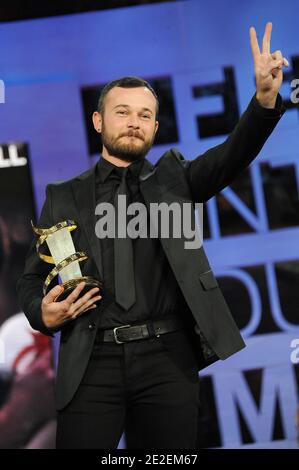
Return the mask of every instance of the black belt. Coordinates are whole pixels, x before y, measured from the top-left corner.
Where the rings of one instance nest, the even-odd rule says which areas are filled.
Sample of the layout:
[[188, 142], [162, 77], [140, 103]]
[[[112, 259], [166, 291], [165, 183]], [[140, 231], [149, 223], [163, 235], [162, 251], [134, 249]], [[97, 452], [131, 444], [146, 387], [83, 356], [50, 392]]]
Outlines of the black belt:
[[96, 337], [96, 342], [114, 342], [120, 344], [131, 341], [150, 338], [174, 331], [184, 328], [185, 324], [178, 318], [174, 317], [170, 318], [147, 322], [139, 325], [124, 325], [110, 329], [102, 330], [98, 330]]

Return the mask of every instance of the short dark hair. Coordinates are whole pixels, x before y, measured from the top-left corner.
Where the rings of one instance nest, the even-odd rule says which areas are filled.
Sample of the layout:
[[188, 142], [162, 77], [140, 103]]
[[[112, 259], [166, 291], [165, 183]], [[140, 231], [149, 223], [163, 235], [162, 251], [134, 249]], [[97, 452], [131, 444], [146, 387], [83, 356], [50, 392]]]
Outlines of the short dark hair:
[[158, 98], [156, 93], [150, 84], [146, 81], [141, 78], [134, 76], [127, 76], [110, 82], [105, 85], [101, 92], [98, 102], [97, 112], [102, 113], [104, 109], [104, 104], [105, 98], [108, 93], [111, 89], [115, 87], [130, 88], [144, 87], [148, 88], [156, 99], [156, 115], [158, 115], [159, 109], [159, 103]]

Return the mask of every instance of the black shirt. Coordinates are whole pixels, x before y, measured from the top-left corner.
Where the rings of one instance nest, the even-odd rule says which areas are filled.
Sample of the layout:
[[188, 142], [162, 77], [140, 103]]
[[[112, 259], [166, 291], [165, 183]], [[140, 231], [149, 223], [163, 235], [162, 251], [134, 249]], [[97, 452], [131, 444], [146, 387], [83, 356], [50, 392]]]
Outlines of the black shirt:
[[[103, 300], [101, 300], [101, 308], [99, 328], [104, 329], [127, 324], [135, 324], [144, 322], [148, 320], [159, 319], [169, 315], [177, 315], [182, 317], [182, 310], [187, 308], [185, 301], [158, 238], [142, 238], [138, 237], [132, 240], [133, 245], [136, 298], [135, 304], [127, 311], [115, 303], [114, 294], [114, 239], [109, 237], [100, 239], [102, 253], [104, 277], [103, 282]], [[107, 202], [113, 204], [116, 191], [120, 183], [121, 175], [124, 168], [118, 167], [101, 157], [96, 167], [96, 204]], [[131, 196], [127, 203], [134, 202], [145, 203], [139, 188], [139, 176], [144, 160], [130, 163], [127, 178], [127, 183]]]

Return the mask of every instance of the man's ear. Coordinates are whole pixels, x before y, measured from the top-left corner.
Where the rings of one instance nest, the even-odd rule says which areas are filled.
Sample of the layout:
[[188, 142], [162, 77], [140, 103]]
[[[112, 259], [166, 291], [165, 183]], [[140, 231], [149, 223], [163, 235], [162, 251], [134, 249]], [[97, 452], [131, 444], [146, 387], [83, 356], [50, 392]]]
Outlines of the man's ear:
[[156, 134], [157, 131], [159, 126], [159, 122], [157, 120], [155, 123], [155, 136]]
[[95, 111], [92, 116], [93, 123], [94, 127], [97, 132], [101, 133], [102, 127], [102, 118], [101, 114], [97, 111]]

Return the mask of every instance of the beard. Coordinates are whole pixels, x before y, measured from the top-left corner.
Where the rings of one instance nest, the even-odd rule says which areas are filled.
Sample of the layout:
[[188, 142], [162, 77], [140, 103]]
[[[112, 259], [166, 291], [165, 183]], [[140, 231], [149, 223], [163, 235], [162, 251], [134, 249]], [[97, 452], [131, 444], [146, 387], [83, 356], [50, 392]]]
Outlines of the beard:
[[144, 158], [152, 146], [155, 138], [155, 134], [153, 134], [152, 138], [145, 140], [142, 134], [137, 130], [130, 130], [125, 133], [121, 134], [117, 136], [111, 136], [107, 131], [103, 121], [101, 134], [102, 142], [103, 146], [108, 150], [109, 155], [116, 157], [124, 161], [128, 162], [132, 162], [140, 160]]

